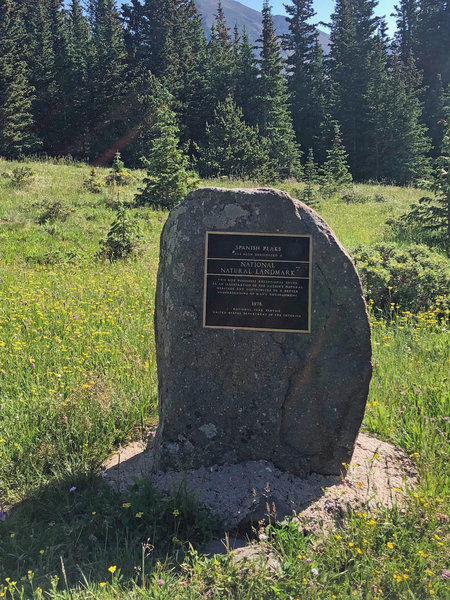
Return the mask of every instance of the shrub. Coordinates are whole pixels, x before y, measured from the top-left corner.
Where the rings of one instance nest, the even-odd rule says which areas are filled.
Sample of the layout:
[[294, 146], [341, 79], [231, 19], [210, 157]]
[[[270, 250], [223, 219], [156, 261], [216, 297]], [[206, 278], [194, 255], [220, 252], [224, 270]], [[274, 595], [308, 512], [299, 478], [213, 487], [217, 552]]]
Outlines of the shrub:
[[20, 188], [24, 187], [32, 182], [35, 176], [35, 172], [29, 167], [25, 166], [20, 166], [13, 169], [11, 173], [9, 172], [3, 173], [3, 177], [9, 180], [13, 188]]
[[83, 184], [83, 188], [92, 193], [101, 193], [103, 189], [105, 184], [103, 180], [98, 176], [98, 171], [96, 168], [92, 168], [90, 174], [88, 178], [84, 180]]
[[122, 201], [119, 201], [115, 220], [113, 222], [106, 238], [100, 241], [101, 249], [99, 255], [112, 261], [128, 257], [138, 252], [142, 244], [143, 236], [139, 225], [136, 220], [130, 217], [129, 212]]
[[341, 200], [349, 204], [361, 204], [366, 203], [372, 200], [371, 197], [363, 194], [354, 190], [351, 190], [341, 196]]
[[33, 206], [38, 208], [42, 211], [38, 217], [38, 223], [41, 225], [58, 221], [65, 221], [74, 210], [65, 200], [59, 199], [52, 199], [46, 200], [33, 204]]
[[433, 252], [424, 245], [412, 245], [403, 247], [393, 243], [382, 243], [371, 246], [356, 248], [352, 253], [356, 266], [361, 278], [366, 299], [373, 301], [373, 306], [388, 315], [393, 306], [413, 312], [425, 311], [439, 299], [443, 308], [449, 304], [450, 270], [447, 259], [439, 254]]
[[39, 265], [52, 266], [60, 264], [75, 264], [79, 258], [77, 251], [69, 251], [65, 252], [56, 248], [51, 249], [45, 250], [42, 253], [30, 255], [26, 257], [26, 262], [33, 265]]

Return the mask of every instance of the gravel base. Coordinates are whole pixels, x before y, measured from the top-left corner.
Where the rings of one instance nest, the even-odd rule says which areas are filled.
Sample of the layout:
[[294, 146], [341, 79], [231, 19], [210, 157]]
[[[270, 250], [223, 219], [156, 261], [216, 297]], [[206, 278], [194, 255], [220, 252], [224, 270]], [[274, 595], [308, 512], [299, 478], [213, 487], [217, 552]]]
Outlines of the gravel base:
[[180, 473], [172, 472], [152, 474], [152, 452], [147, 443], [135, 443], [123, 448], [104, 463], [103, 468], [106, 480], [123, 493], [133, 482], [132, 477], [148, 478], [154, 487], [169, 493], [182, 484], [213, 515], [221, 520], [225, 529], [230, 530], [270, 518], [280, 520], [288, 516], [294, 516], [303, 529], [312, 531], [330, 527], [339, 522], [344, 512], [349, 509], [370, 511], [380, 507], [390, 507], [394, 504], [401, 504], [406, 490], [413, 488], [417, 482], [417, 474], [412, 462], [401, 449], [366, 434], [360, 434], [357, 440], [355, 451], [345, 479], [314, 474], [305, 480], [282, 472], [266, 461], [249, 461], [241, 464], [205, 467]]

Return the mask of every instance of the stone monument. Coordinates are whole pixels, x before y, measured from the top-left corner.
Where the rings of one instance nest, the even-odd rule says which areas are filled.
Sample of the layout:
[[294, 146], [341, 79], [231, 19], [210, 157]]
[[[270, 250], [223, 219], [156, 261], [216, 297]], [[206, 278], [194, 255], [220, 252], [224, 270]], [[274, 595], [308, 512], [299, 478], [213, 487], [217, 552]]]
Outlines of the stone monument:
[[228, 189], [206, 188], [192, 192], [171, 212], [162, 233], [155, 310], [155, 327], [159, 389], [159, 423], [154, 444], [154, 469], [164, 471], [260, 460], [267, 460], [283, 471], [307, 478], [311, 472], [333, 476], [343, 472], [343, 462], [349, 464], [364, 413], [371, 374], [370, 328], [360, 282], [351, 260], [325, 222], [313, 210], [283, 192], [270, 189]]

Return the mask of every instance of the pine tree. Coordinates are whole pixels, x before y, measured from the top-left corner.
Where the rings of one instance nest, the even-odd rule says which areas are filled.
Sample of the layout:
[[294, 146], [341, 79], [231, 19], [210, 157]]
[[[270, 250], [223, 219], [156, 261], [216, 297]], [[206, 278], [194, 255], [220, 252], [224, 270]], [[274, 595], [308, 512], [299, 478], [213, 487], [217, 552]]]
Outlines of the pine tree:
[[170, 95], [166, 94], [165, 100], [159, 108], [156, 120], [152, 130], [154, 138], [148, 157], [141, 160], [147, 172], [143, 182], [144, 186], [135, 197], [136, 205], [149, 205], [156, 209], [170, 209], [183, 200], [185, 196], [196, 184], [196, 180], [193, 174], [188, 172], [188, 160], [179, 147], [178, 128], [175, 121], [175, 114], [170, 107]]
[[[419, 239], [422, 232], [431, 232], [438, 237], [432, 237], [432, 243], [439, 242], [448, 252], [450, 248], [450, 108], [445, 108], [446, 118], [444, 122], [444, 132], [440, 155], [435, 162], [435, 170], [431, 181], [423, 181], [421, 185], [434, 193], [434, 197], [427, 196], [420, 199], [418, 204], [412, 205], [410, 211], [400, 217], [398, 225], [410, 227], [414, 233], [419, 233]], [[424, 241], [429, 242], [428, 235]]]
[[25, 33], [21, 12], [12, 0], [0, 0], [0, 154], [7, 157], [12, 158], [36, 148], [36, 139], [32, 132], [33, 121], [31, 108], [34, 97], [32, 88], [28, 79], [27, 65], [23, 59], [21, 49]]
[[247, 124], [252, 125], [256, 125], [257, 121], [257, 112], [258, 102], [257, 98], [258, 82], [258, 70], [252, 46], [251, 46], [247, 32], [244, 27], [236, 55], [236, 71], [234, 85], [234, 97], [236, 104], [242, 108], [244, 119]]
[[418, 0], [400, 0], [399, 5], [394, 6], [397, 28], [394, 40], [394, 48], [401, 62], [405, 65], [409, 63], [411, 57], [414, 57], [415, 53], [417, 31], [418, 13]]
[[209, 69], [207, 63], [206, 39], [199, 14], [194, 0], [142, 0], [131, 0], [131, 4], [122, 6], [125, 29], [125, 40], [131, 67], [142, 74], [149, 71], [161, 81], [164, 86], [173, 96], [173, 107], [179, 119], [183, 141], [192, 140], [198, 141], [203, 133], [207, 115], [211, 110], [211, 104], [208, 98], [207, 84], [209, 76]]
[[208, 45], [209, 51], [209, 92], [210, 106], [211, 112], [218, 102], [224, 101], [233, 88], [235, 68], [232, 42], [227, 25], [222, 5], [219, 0], [215, 21], [211, 30], [211, 37]]
[[127, 75], [127, 57], [123, 39], [123, 32], [119, 16], [114, 0], [89, 0], [89, 14], [92, 32], [90, 49], [89, 78], [89, 109], [87, 117], [88, 132], [90, 148], [90, 156], [100, 163], [106, 162], [112, 159], [118, 146], [118, 142], [124, 134], [123, 122], [126, 109]]
[[320, 73], [322, 55], [318, 50], [318, 33], [314, 25], [308, 23], [315, 14], [312, 0], [291, 0], [291, 4], [286, 5], [286, 10], [288, 14], [289, 32], [283, 39], [283, 45], [288, 54], [287, 63], [288, 85], [291, 96], [291, 106], [294, 128], [298, 142], [305, 148], [313, 146], [315, 139], [319, 130], [322, 116], [317, 103], [320, 99], [317, 93], [317, 86], [321, 86], [320, 79], [324, 76]]
[[130, 216], [129, 211], [125, 206], [124, 202], [119, 200], [116, 216], [107, 235], [106, 239], [100, 241], [101, 250], [99, 255], [112, 261], [129, 257], [140, 249], [143, 239], [143, 234], [138, 222]]
[[450, 85], [450, 0], [420, 0], [416, 31], [415, 57], [418, 69], [423, 72], [424, 93], [423, 97], [424, 103], [424, 121], [430, 131], [433, 147], [433, 155], [437, 156], [442, 140], [442, 131], [438, 124], [444, 117], [443, 96]]
[[62, 8], [63, 0], [42, 0], [33, 3], [29, 0], [20, 0], [26, 11], [26, 22], [27, 33], [24, 40], [24, 49], [23, 56], [27, 59], [30, 83], [35, 89], [35, 100], [33, 104], [33, 114], [36, 136], [42, 143], [42, 150], [50, 154], [62, 153], [63, 149], [60, 144], [61, 140], [61, 132], [65, 125], [66, 113], [66, 99], [64, 93], [64, 80], [66, 76], [67, 56], [66, 35]]
[[322, 185], [322, 192], [326, 195], [332, 195], [343, 187], [351, 184], [353, 179], [348, 166], [348, 155], [343, 143], [340, 128], [335, 124], [335, 132], [333, 142], [331, 147], [327, 152], [327, 158], [322, 167], [322, 175], [321, 179]]
[[317, 183], [318, 179], [318, 169], [314, 159], [313, 149], [309, 148], [307, 159], [304, 168], [305, 181], [312, 183]]
[[65, 81], [65, 94], [67, 98], [66, 115], [66, 121], [63, 134], [65, 152], [81, 157], [86, 157], [88, 152], [87, 137], [87, 116], [89, 105], [89, 67], [90, 29], [89, 22], [83, 11], [80, 0], [72, 0], [66, 20], [67, 36], [67, 73]]
[[268, 139], [270, 167], [275, 177], [285, 178], [292, 177], [301, 178], [300, 154], [296, 143], [288, 101], [287, 85], [283, 75], [283, 63], [279, 42], [275, 33], [272, 15], [268, 2], [264, 0], [262, 13], [263, 17], [262, 37], [260, 41], [261, 45], [259, 92], [259, 124], [261, 135]]
[[224, 102], [218, 102], [211, 124], [207, 124], [206, 131], [206, 143], [201, 152], [199, 164], [201, 174], [207, 177], [215, 177], [223, 175], [232, 177], [255, 178], [260, 174], [267, 159], [264, 140], [259, 140], [257, 130], [244, 122], [242, 109], [236, 105], [231, 96], [227, 96]]
[[333, 118], [340, 123], [346, 148], [348, 149], [351, 171], [358, 180], [370, 177], [370, 171], [365, 163], [369, 152], [369, 137], [370, 125], [368, 121], [370, 113], [367, 102], [367, 93], [372, 74], [371, 61], [375, 44], [375, 33], [381, 21], [373, 15], [377, 0], [337, 0], [335, 10], [332, 16], [331, 45], [328, 63], [329, 74], [331, 79], [332, 111]]

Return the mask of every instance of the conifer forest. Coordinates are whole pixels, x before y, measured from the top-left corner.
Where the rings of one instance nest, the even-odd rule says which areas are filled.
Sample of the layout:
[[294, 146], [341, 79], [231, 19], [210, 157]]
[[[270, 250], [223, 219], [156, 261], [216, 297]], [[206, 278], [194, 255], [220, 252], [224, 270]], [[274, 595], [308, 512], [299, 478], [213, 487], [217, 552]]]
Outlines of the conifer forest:
[[375, 15], [376, 0], [337, 0], [329, 25], [330, 45], [326, 54], [319, 43], [312, 0], [285, 0], [290, 33], [276, 37], [271, 8], [266, 0], [262, 7], [262, 35], [254, 48], [246, 32], [227, 22], [219, 1], [214, 24], [207, 37], [194, 0], [130, 0], [119, 8], [114, 0], [0, 0], [0, 155], [9, 158], [34, 155], [70, 156], [99, 165], [109, 164], [118, 150], [127, 167], [142, 166], [141, 158], [149, 155], [154, 140], [164, 133], [175, 145], [179, 160], [184, 160], [202, 177], [231, 176], [270, 182], [288, 178], [302, 179], [307, 158], [323, 166], [334, 144], [340, 145], [347, 155], [350, 173], [355, 181], [375, 180], [405, 185], [425, 177], [441, 150], [447, 108], [449, 104], [450, 64], [450, 2], [446, 0], [399, 0], [396, 10], [397, 31], [389, 38], [385, 21]]

